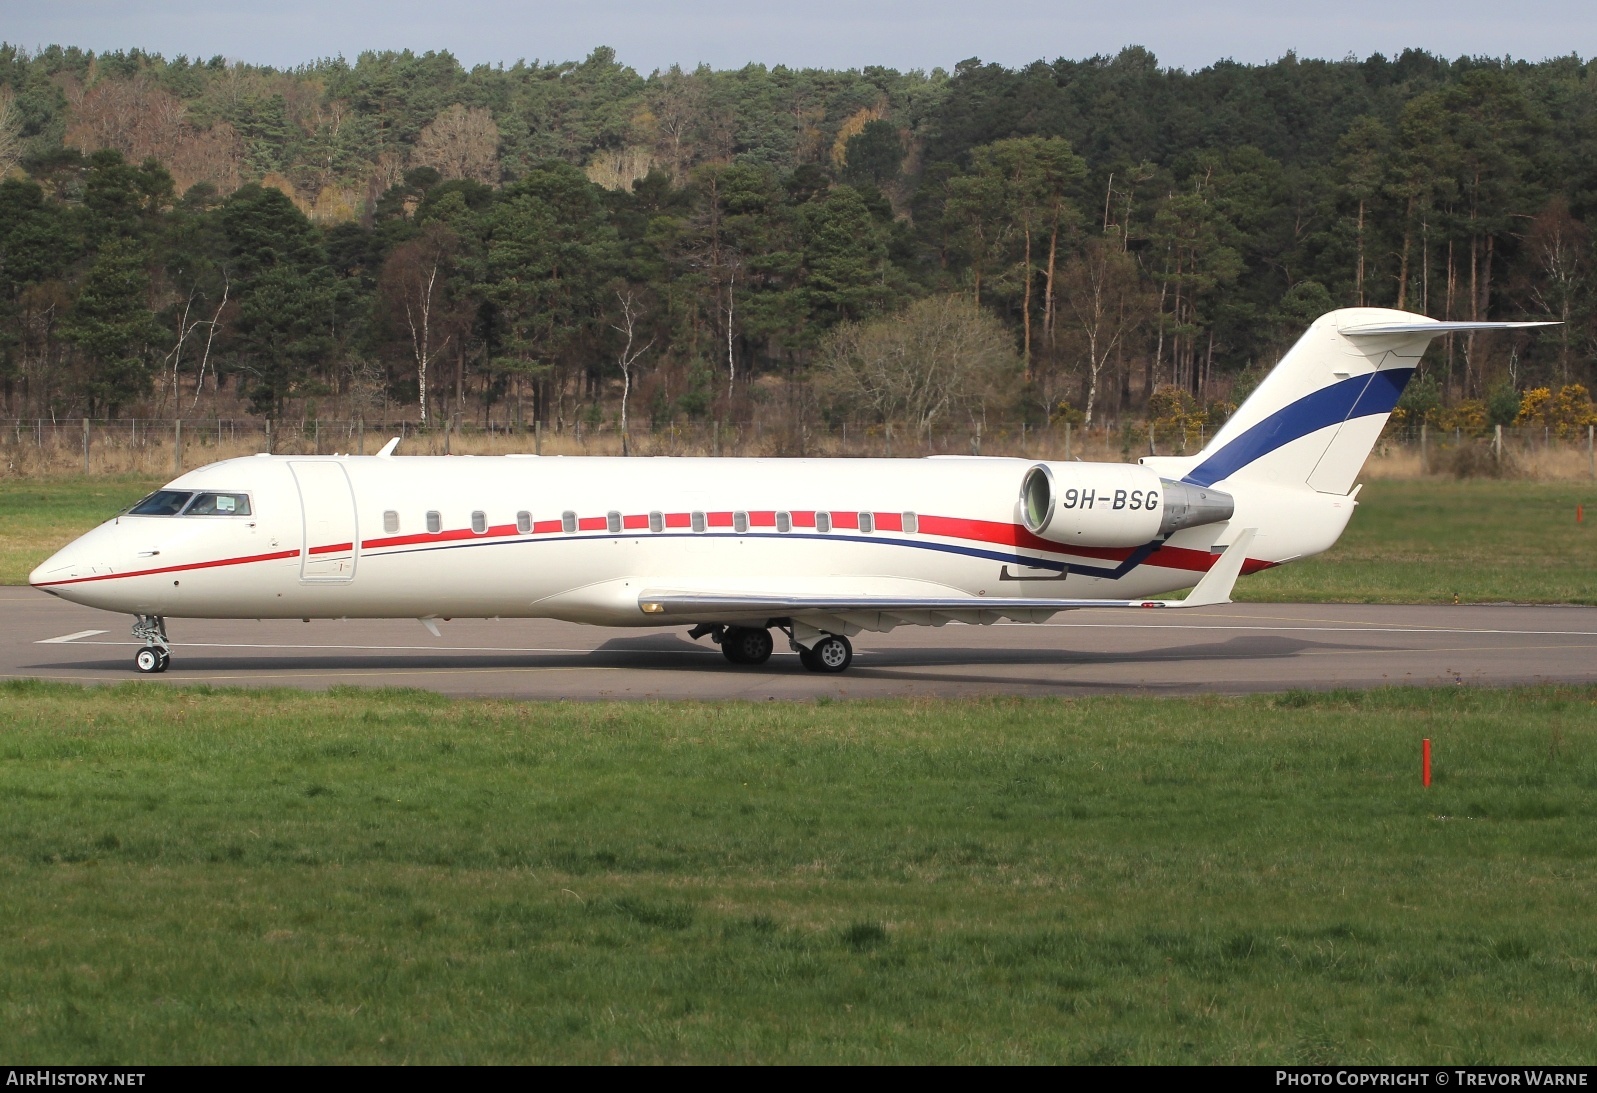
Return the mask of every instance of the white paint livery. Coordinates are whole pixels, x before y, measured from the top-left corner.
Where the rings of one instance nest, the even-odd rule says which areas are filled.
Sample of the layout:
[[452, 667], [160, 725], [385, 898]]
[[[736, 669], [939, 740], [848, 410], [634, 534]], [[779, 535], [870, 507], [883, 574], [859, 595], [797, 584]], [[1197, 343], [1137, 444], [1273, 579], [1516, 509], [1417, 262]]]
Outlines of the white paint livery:
[[[1354, 480], [1430, 337], [1452, 330], [1535, 324], [1445, 324], [1399, 312], [1347, 308], [1319, 319], [1200, 454], [1120, 465], [981, 458], [894, 460], [466, 457], [396, 458], [392, 442], [377, 457], [260, 456], [223, 461], [180, 476], [164, 489], [196, 496], [183, 515], [123, 515], [89, 532], [34, 570], [31, 584], [73, 602], [136, 615], [140, 671], [162, 671], [170, 661], [165, 618], [418, 618], [436, 632], [435, 618], [544, 617], [615, 626], [694, 624], [694, 636], [712, 636], [735, 663], [761, 663], [771, 652], [770, 628], [783, 630], [810, 669], [838, 671], [849, 666], [852, 635], [908, 624], [1044, 620], [1060, 610], [1084, 606], [1175, 607], [1226, 602], [1238, 574], [1322, 552], [1336, 541], [1355, 508]], [[1157, 599], [1196, 582], [1198, 588], [1182, 602]], [[202, 498], [217, 493], [248, 499], [219, 506]]]

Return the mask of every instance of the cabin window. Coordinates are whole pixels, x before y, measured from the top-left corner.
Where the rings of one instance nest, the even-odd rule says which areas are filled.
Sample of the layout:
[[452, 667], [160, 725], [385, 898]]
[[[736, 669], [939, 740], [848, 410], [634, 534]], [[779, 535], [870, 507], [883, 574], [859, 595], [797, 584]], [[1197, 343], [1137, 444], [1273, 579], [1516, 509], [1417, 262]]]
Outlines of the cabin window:
[[400, 523], [397, 511], [391, 510], [386, 510], [383, 515], [383, 527], [386, 534], [394, 534], [399, 531]]
[[611, 533], [619, 533], [623, 528], [623, 522], [621, 512], [612, 510], [607, 513], [607, 530]]
[[783, 533], [791, 532], [792, 522], [790, 513], [786, 511], [779, 511], [776, 515], [776, 527], [778, 532]]
[[246, 516], [251, 515], [250, 499], [247, 494], [233, 493], [202, 492], [197, 494], [184, 510], [182, 516]]
[[695, 511], [691, 513], [691, 530], [696, 533], [703, 533], [706, 529], [706, 517], [704, 511]]
[[471, 526], [473, 533], [478, 535], [485, 534], [487, 530], [487, 522], [485, 512], [478, 510], [471, 513]]
[[858, 526], [860, 531], [864, 533], [870, 533], [874, 531], [874, 514], [870, 512], [860, 512], [858, 515]]
[[831, 513], [819, 511], [815, 513], [815, 523], [817, 531], [825, 533], [831, 531], [832, 527]]
[[561, 514], [562, 528], [565, 533], [574, 533], [577, 529], [578, 525], [576, 513], [570, 510], [566, 510]]
[[529, 534], [532, 532], [533, 522], [530, 512], [523, 510], [517, 512], [516, 521], [518, 533], [523, 534]]
[[440, 513], [435, 510], [426, 512], [426, 529], [429, 534], [437, 534], [441, 532], [442, 524]]
[[905, 511], [901, 514], [902, 526], [902, 530], [906, 533], [914, 534], [918, 532], [918, 515], [914, 512]]
[[190, 492], [186, 491], [161, 490], [153, 493], [132, 507], [128, 515], [155, 516], [165, 516], [176, 515], [194, 495]]
[[733, 519], [734, 531], [739, 534], [746, 533], [749, 528], [749, 519], [747, 511], [735, 511]]
[[658, 511], [651, 511], [649, 514], [649, 527], [651, 532], [656, 533], [664, 532], [665, 522], [663, 513]]

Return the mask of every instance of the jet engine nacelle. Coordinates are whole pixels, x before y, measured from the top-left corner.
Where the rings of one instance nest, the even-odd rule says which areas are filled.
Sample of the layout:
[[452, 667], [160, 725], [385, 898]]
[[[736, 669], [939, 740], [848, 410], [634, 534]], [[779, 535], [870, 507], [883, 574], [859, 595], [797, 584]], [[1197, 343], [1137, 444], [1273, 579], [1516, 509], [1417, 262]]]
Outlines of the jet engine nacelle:
[[1141, 465], [1076, 462], [1037, 463], [1026, 472], [1019, 493], [1023, 524], [1037, 536], [1061, 544], [1094, 547], [1133, 547], [1163, 539], [1181, 529], [1230, 519], [1235, 507], [1232, 497], [1224, 492], [1161, 478], [1155, 471]]

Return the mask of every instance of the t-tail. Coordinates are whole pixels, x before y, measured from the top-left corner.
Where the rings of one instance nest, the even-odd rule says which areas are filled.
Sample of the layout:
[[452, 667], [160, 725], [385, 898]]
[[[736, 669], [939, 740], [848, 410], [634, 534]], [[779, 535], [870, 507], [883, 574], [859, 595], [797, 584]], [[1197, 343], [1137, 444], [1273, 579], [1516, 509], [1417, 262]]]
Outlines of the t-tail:
[[1377, 307], [1349, 307], [1321, 316], [1230, 418], [1181, 479], [1195, 486], [1259, 483], [1309, 487], [1322, 494], [1347, 494], [1362, 467], [1433, 337], [1463, 331], [1500, 331], [1550, 323], [1448, 323]]
[[1141, 461], [1165, 479], [1165, 496], [1172, 505], [1188, 498], [1231, 510], [1230, 528], [1256, 527], [1254, 563], [1274, 564], [1323, 552], [1336, 542], [1355, 507], [1355, 481], [1431, 340], [1446, 333], [1527, 328], [1554, 324], [1539, 322], [1445, 322], [1390, 309], [1348, 308], [1319, 317], [1198, 455], [1183, 457], [1148, 457]]
[[1329, 312], [1314, 323], [1184, 471], [1182, 480], [1194, 486], [1227, 489], [1253, 483], [1281, 486], [1305, 486], [1321, 494], [1347, 495], [1431, 340], [1446, 333], [1528, 328], [1555, 324], [1540, 322], [1445, 322], [1391, 309], [1350, 308]]

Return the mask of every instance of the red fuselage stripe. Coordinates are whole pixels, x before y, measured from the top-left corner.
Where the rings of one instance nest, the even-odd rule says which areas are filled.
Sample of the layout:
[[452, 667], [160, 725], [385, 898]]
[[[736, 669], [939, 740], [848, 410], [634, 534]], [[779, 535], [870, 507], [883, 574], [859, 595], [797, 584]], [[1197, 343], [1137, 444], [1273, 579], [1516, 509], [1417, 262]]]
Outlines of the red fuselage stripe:
[[[1043, 539], [1018, 524], [925, 514], [917, 519], [920, 534], [1054, 554], [1123, 562], [1137, 548], [1103, 548], [1069, 547]], [[514, 524], [494, 525], [481, 534], [465, 529], [391, 536], [361, 541], [362, 552], [405, 546], [453, 543], [480, 539], [511, 538], [523, 535]], [[299, 550], [283, 551], [128, 572], [41, 582], [38, 588], [162, 574], [286, 559], [301, 554]], [[1160, 568], [1206, 572], [1218, 557], [1208, 551], [1161, 545], [1148, 563]], [[877, 531], [903, 533], [902, 512], [870, 512]], [[832, 528], [850, 531], [859, 530], [859, 511], [832, 511]], [[746, 513], [750, 527], [775, 527], [776, 510], [752, 510]], [[706, 524], [713, 529], [734, 527], [733, 511], [705, 512]], [[815, 528], [816, 511], [800, 510], [789, 513], [793, 528]], [[691, 513], [662, 513], [666, 529], [690, 528]], [[534, 521], [530, 535], [562, 534], [561, 520]], [[608, 528], [608, 517], [580, 517], [577, 522], [579, 531], [602, 531]], [[648, 514], [623, 515], [621, 524], [625, 530], [643, 530], [649, 527]], [[315, 546], [308, 551], [313, 556], [353, 551], [353, 542]], [[1251, 573], [1273, 567], [1274, 563], [1248, 558], [1242, 572]]]

